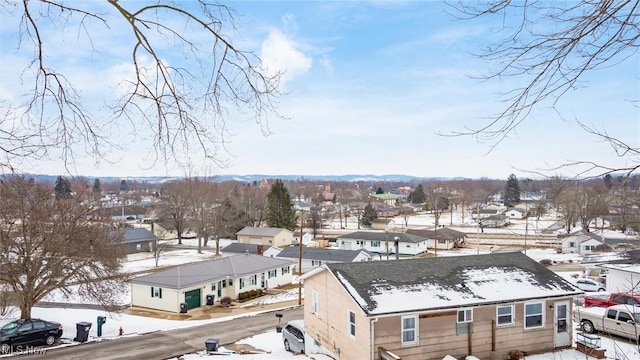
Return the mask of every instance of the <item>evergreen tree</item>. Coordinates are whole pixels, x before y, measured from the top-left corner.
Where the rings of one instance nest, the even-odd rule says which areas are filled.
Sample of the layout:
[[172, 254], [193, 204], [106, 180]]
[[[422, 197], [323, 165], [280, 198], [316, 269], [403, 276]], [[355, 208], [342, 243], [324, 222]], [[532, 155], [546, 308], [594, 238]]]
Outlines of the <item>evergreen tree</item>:
[[376, 194], [384, 194], [384, 190], [380, 187], [378, 187], [376, 191]]
[[505, 206], [512, 206], [516, 204], [520, 203], [520, 195], [521, 191], [520, 187], [519, 182], [515, 175], [512, 174], [508, 177], [503, 198]]
[[120, 191], [126, 191], [127, 189], [127, 184], [126, 180], [121, 180], [120, 187]]
[[71, 185], [69, 181], [61, 176], [58, 176], [56, 180], [54, 191], [55, 191], [55, 195], [56, 199], [60, 199], [69, 198], [71, 197]]
[[267, 196], [268, 205], [267, 210], [267, 217], [266, 222], [269, 227], [283, 228], [293, 230], [297, 227], [296, 223], [297, 219], [289, 191], [281, 180], [277, 180], [272, 186]]
[[413, 191], [409, 194], [408, 199], [411, 203], [417, 204], [418, 203], [422, 203], [426, 202], [426, 195], [424, 191], [424, 188], [422, 184], [419, 184], [414, 191]]
[[362, 219], [361, 220], [361, 224], [364, 226], [371, 226], [373, 221], [373, 220], [377, 218], [377, 213], [375, 209], [370, 202], [365, 207], [363, 211]]
[[97, 195], [101, 194], [101, 185], [100, 180], [96, 178], [93, 185], [92, 191], [94, 195]]

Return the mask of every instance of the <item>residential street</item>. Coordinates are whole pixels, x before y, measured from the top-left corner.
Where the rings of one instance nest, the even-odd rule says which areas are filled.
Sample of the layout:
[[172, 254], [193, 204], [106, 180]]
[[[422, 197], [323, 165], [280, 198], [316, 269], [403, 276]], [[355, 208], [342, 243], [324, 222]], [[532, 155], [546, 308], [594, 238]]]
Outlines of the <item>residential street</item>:
[[[253, 336], [270, 329], [274, 329], [278, 322], [274, 311], [258, 315], [239, 318], [232, 320], [208, 324], [194, 327], [153, 333], [99, 342], [88, 343], [81, 345], [51, 349], [47, 349], [45, 354], [30, 355], [39, 359], [99, 359], [104, 360], [115, 359], [166, 359], [189, 353], [205, 350], [205, 340], [212, 338], [219, 339], [219, 345], [230, 344], [247, 337]], [[290, 320], [303, 318], [303, 309], [300, 307], [277, 312], [283, 313], [282, 324]], [[67, 332], [66, 337], [73, 336]]]

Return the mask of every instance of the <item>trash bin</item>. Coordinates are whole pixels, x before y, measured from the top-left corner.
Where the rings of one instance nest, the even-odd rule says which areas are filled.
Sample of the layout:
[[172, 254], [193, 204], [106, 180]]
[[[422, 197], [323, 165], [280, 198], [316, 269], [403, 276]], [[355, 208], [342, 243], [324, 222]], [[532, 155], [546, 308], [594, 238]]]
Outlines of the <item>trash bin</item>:
[[206, 353], [207, 352], [213, 352], [218, 351], [219, 340], [217, 339], [207, 339], [205, 342]]
[[86, 342], [88, 339], [89, 331], [92, 325], [92, 323], [88, 322], [77, 322], [76, 327], [77, 333], [75, 339], [74, 337], [74, 341], [81, 342]]
[[206, 296], [206, 305], [214, 305], [215, 295], [211, 294], [207, 295]]
[[187, 313], [187, 304], [185, 303], [180, 303], [180, 313]]

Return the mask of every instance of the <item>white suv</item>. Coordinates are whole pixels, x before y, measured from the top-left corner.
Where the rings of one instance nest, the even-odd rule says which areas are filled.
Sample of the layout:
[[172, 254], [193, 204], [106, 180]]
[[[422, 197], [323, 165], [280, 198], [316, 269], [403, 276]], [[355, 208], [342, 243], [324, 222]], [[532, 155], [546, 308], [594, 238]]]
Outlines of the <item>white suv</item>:
[[287, 323], [287, 325], [283, 328], [282, 333], [284, 348], [288, 351], [295, 353], [305, 353], [304, 324], [302, 320], [292, 320]]

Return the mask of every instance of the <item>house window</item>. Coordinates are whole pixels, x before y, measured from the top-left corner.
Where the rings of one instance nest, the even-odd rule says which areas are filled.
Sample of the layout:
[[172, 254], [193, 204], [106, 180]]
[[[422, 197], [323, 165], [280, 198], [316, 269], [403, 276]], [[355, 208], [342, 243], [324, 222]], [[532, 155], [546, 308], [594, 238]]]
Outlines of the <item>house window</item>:
[[380, 241], [371, 241], [371, 247], [380, 247]]
[[355, 314], [353, 311], [349, 310], [348, 312], [349, 324], [349, 335], [354, 338], [355, 338], [356, 332], [356, 327], [355, 318], [356, 320]]
[[288, 266], [286, 267], [282, 267], [281, 269], [282, 275], [290, 273], [290, 267]]
[[277, 270], [270, 270], [268, 273], [268, 278], [271, 279], [273, 277], [277, 277]]
[[585, 250], [587, 251], [591, 251], [595, 250], [595, 245], [585, 245]]
[[226, 288], [227, 285], [226, 280], [223, 279], [222, 282], [222, 287], [225, 288]]
[[544, 321], [544, 314], [543, 312], [544, 306], [543, 302], [532, 302], [530, 303], [525, 303], [525, 309], [524, 313], [525, 317], [525, 329], [539, 328], [543, 327]]
[[512, 304], [507, 306], [498, 306], [496, 310], [496, 320], [497, 326], [505, 326], [514, 324], [514, 308]]
[[575, 248], [575, 242], [569, 242], [569, 247], [573, 248], [574, 246]]
[[250, 284], [252, 285], [256, 285], [257, 283], [257, 275], [254, 275], [250, 277]]
[[444, 239], [438, 239], [438, 243], [441, 244], [445, 244], [448, 242]]
[[319, 295], [317, 291], [316, 290], [312, 290], [312, 298], [313, 308], [312, 312], [314, 315], [318, 315], [319, 313]]
[[409, 316], [404, 316], [401, 318], [402, 334], [402, 345], [412, 345], [417, 344], [417, 316], [413, 315]]
[[155, 297], [162, 298], [162, 288], [152, 287], [151, 288], [151, 297]]
[[312, 266], [318, 266], [322, 265], [322, 261], [318, 260], [312, 260]]
[[243, 289], [244, 287], [244, 279], [242, 278], [240, 279], [239, 280], [239, 289]]
[[473, 321], [473, 309], [471, 308], [467, 308], [465, 309], [461, 309], [457, 311], [457, 323], [469, 323]]
[[233, 279], [228, 279], [228, 286], [233, 286]]

